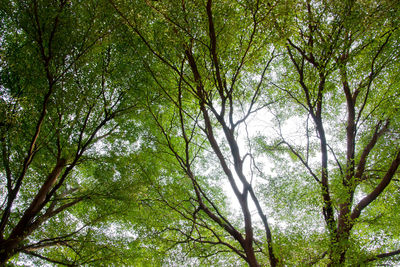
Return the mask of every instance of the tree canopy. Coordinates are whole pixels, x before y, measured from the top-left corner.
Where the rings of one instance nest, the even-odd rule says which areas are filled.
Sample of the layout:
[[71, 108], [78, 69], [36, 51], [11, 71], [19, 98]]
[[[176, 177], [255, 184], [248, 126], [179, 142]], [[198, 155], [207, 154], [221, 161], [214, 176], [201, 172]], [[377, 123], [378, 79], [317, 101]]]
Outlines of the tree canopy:
[[48, 264], [65, 266], [100, 265], [167, 266], [348, 266], [394, 264], [400, 262], [400, 184], [399, 180], [400, 148], [400, 45], [400, 4], [396, 1], [257, 0], [241, 1], [183, 0], [146, 1], [128, 0], [27, 0], [21, 1], [5, 0], [0, 3], [0, 132], [1, 150], [0, 173], [0, 265]]

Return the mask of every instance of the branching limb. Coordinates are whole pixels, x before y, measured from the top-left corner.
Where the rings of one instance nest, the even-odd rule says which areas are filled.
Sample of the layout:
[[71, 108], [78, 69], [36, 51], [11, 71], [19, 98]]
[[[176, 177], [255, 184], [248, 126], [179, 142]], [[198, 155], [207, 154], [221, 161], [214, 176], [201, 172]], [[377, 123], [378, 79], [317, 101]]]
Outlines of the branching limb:
[[362, 199], [359, 202], [354, 208], [351, 214], [351, 218], [353, 223], [360, 215], [363, 209], [365, 208], [371, 203], [384, 191], [391, 181], [396, 172], [397, 169], [400, 164], [400, 150], [395, 153], [397, 154], [395, 158], [392, 162], [389, 168], [382, 179], [380, 183], [376, 186], [374, 190]]
[[377, 125], [376, 125], [374, 133], [371, 139], [367, 145], [365, 146], [356, 169], [355, 178], [359, 180], [363, 177], [364, 172], [367, 160], [367, 158], [372, 150], [375, 146], [379, 138], [384, 135], [384, 134], [388, 129], [390, 121], [386, 119], [386, 123], [381, 128], [382, 122], [381, 120]]

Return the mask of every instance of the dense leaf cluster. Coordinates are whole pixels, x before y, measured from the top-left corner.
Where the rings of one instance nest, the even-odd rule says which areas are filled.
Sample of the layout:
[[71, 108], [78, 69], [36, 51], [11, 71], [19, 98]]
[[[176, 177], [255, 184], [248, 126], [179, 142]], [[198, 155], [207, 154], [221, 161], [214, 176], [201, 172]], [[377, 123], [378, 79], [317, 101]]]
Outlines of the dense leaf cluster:
[[5, 0], [0, 2], [0, 265], [36, 265], [47, 263], [54, 265], [79, 266], [123, 265], [132, 266], [351, 266], [398, 263], [400, 253], [399, 182], [400, 148], [400, 45], [400, 6], [398, 1], [312, 0], [239, 1], [185, 0], [144, 1], [134, 0], [25, 0], [21, 1]]

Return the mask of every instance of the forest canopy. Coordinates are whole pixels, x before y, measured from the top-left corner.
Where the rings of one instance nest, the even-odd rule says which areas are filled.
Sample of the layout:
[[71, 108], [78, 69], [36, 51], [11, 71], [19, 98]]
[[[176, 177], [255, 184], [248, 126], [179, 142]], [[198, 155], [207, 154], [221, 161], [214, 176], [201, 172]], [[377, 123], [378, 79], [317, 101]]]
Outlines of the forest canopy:
[[0, 266], [83, 266], [370, 266], [400, 263], [400, 29], [400, 2], [392, 0], [270, 0], [162, 0], [1, 0], [0, 8]]

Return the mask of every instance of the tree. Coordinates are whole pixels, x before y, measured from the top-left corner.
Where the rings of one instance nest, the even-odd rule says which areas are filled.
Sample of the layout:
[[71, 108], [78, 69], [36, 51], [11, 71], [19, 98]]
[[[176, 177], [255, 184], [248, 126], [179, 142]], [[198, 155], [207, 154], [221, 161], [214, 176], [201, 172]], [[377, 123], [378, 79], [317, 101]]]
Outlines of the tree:
[[[164, 66], [148, 63], [149, 72], [153, 74], [154, 81], [159, 88], [160, 102], [150, 102], [148, 108], [162, 137], [156, 141], [167, 156], [172, 156], [181, 170], [179, 174], [169, 174], [186, 179], [185, 186], [191, 185], [191, 193], [179, 202], [163, 199], [167, 206], [180, 215], [185, 222], [185, 227], [168, 227], [167, 229], [182, 236], [187, 244], [199, 243], [212, 248], [211, 254], [232, 251], [252, 266], [258, 266], [257, 253], [268, 259], [271, 265], [276, 266], [279, 260], [275, 254], [271, 231], [265, 211], [251, 181], [253, 175], [244, 169], [248, 163], [254, 172], [252, 151], [250, 145], [248, 154], [240, 151], [238, 133], [245, 131], [247, 119], [253, 114], [267, 106], [272, 99], [268, 97], [265, 81], [270, 64], [275, 57], [272, 40], [277, 40], [268, 23], [276, 7], [259, 3], [246, 4], [223, 2], [214, 5], [210, 0], [205, 6], [200, 2], [178, 3], [174, 2], [150, 3], [137, 9], [139, 14], [128, 14], [129, 4], [123, 3], [119, 6], [111, 1], [117, 11], [134, 33], [140, 36], [152, 54], [162, 62]], [[218, 181], [224, 176], [232, 188], [240, 207], [243, 225], [238, 224], [224, 209], [226, 208], [216, 194], [205, 186], [211, 178], [203, 168], [197, 167], [203, 160], [211, 164], [219, 164]], [[254, 218], [250, 210], [250, 201], [255, 206], [265, 234], [256, 233]], [[159, 103], [168, 102], [168, 107]], [[177, 173], [176, 166], [172, 172]], [[149, 26], [148, 18], [153, 26]], [[141, 27], [151, 27], [145, 30]]]
[[[121, 206], [111, 203], [118, 193], [116, 186], [118, 180], [106, 161], [112, 150], [107, 148], [116, 137], [124, 135], [122, 120], [128, 111], [132, 112], [137, 103], [136, 75], [124, 76], [123, 54], [118, 51], [117, 45], [112, 42], [113, 36], [110, 32], [116, 27], [104, 1], [3, 1], [1, 6], [2, 22], [6, 27], [2, 29], [1, 90], [1, 178], [0, 265], [4, 264], [15, 255], [22, 253], [57, 264], [79, 265], [101, 260], [105, 262], [116, 256], [113, 246], [121, 240], [113, 241], [105, 230], [109, 227], [105, 222], [116, 212], [121, 212], [116, 207]], [[103, 173], [90, 171], [96, 162], [102, 162]], [[133, 127], [130, 135], [134, 135]]]
[[[295, 74], [289, 77], [298, 81], [293, 85], [284, 82], [281, 87], [293, 101], [292, 103], [304, 109], [307, 127], [303, 130], [307, 146], [296, 146], [285, 140], [281, 141], [298, 159], [320, 187], [320, 197], [323, 201], [322, 208], [329, 238], [327, 265], [337, 266], [349, 262], [367, 261], [399, 253], [398, 247], [387, 246], [387, 249], [395, 249], [394, 253], [383, 253], [373, 257], [365, 252], [360, 252], [360, 245], [368, 238], [359, 236], [359, 232], [370, 223], [363, 218], [372, 218], [385, 194], [389, 194], [396, 186], [396, 172], [400, 163], [400, 151], [395, 137], [398, 127], [397, 102], [392, 100], [397, 98], [398, 92], [396, 75], [391, 68], [398, 68], [398, 60], [399, 52], [396, 46], [397, 22], [390, 19], [398, 7], [392, 3], [367, 4], [348, 1], [340, 5], [317, 4], [309, 2], [302, 5], [303, 9], [302, 15], [296, 16], [295, 25], [297, 35], [289, 38], [287, 47], [288, 57], [291, 65], [287, 70]], [[313, 147], [318, 148], [320, 156], [310, 156]], [[380, 252], [385, 248], [384, 244], [380, 244]], [[360, 258], [361, 253], [367, 254], [364, 259]], [[379, 235], [371, 230], [370, 235]]]

